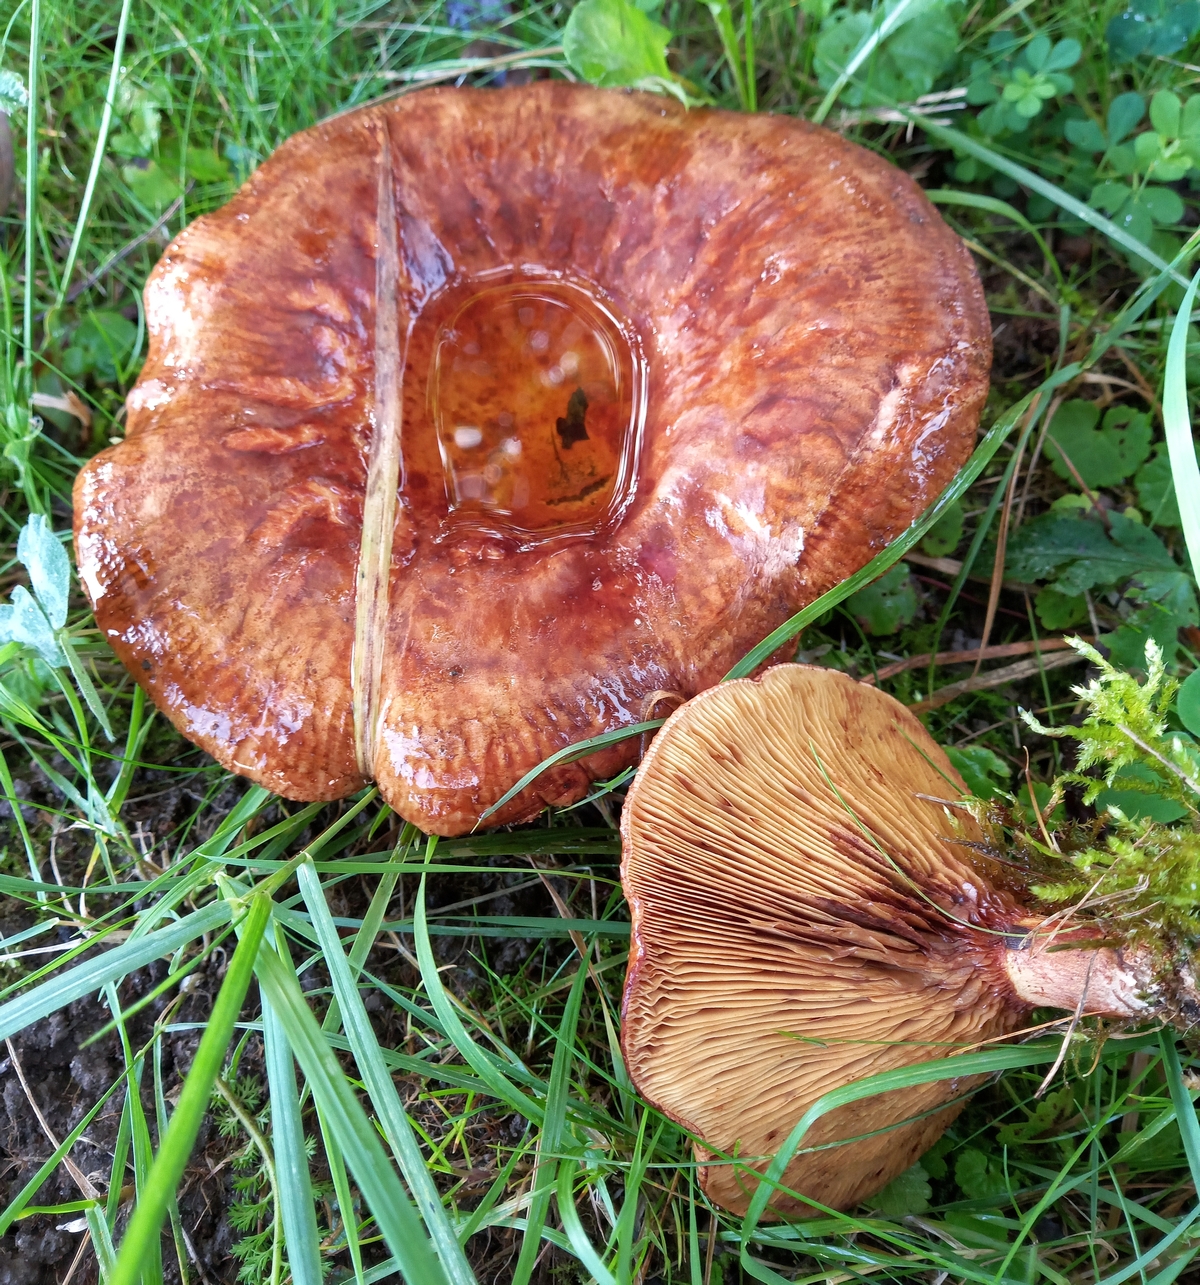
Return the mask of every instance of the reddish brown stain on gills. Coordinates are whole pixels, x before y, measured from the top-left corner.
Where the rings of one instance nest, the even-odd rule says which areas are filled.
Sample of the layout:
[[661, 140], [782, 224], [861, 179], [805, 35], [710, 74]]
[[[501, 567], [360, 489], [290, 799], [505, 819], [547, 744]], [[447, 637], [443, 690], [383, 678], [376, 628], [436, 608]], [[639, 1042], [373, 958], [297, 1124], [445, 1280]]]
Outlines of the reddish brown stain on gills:
[[[111, 644], [177, 726], [225, 764], [294, 799], [338, 798], [358, 788], [350, 682], [363, 495], [375, 417], [379, 140], [388, 139], [397, 222], [402, 467], [388, 601], [374, 778], [398, 812], [429, 831], [460, 833], [530, 768], [567, 743], [636, 722], [649, 692], [696, 693], [797, 608], [860, 566], [932, 500], [969, 452], [986, 387], [991, 338], [971, 258], [912, 182], [870, 152], [795, 119], [682, 109], [654, 97], [547, 82], [503, 91], [433, 89], [341, 116], [287, 140], [227, 207], [192, 224], [170, 247], [146, 286], [150, 355], [129, 403], [128, 438], [87, 465], [76, 486], [77, 546], [83, 580]], [[636, 740], [544, 775], [494, 819], [524, 820], [547, 802], [568, 802], [636, 756]], [[491, 319], [469, 312], [492, 288], [507, 292]], [[541, 316], [522, 323], [520, 292], [540, 297]], [[453, 368], [464, 357], [496, 364], [489, 376]]]

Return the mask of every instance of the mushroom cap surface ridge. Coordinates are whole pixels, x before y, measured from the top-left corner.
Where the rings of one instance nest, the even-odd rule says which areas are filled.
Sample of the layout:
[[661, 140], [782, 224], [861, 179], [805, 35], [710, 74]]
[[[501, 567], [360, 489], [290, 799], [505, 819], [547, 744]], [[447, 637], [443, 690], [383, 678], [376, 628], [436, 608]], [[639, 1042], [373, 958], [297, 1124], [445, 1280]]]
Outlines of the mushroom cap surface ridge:
[[[392, 807], [427, 831], [461, 834], [524, 773], [566, 744], [639, 721], [649, 692], [699, 692], [788, 615], [855, 570], [926, 507], [969, 453], [987, 384], [991, 328], [971, 257], [909, 178], [866, 150], [796, 119], [683, 109], [658, 97], [543, 82], [501, 91], [431, 89], [340, 116], [292, 138], [258, 169], [231, 204], [189, 226], [169, 247], [146, 288], [150, 354], [129, 402], [127, 437], [86, 466], [76, 484], [76, 551], [98, 622], [125, 664], [179, 729], [228, 766], [293, 799], [339, 798], [361, 787], [350, 687], [359, 540], [375, 410], [379, 155], [389, 156], [397, 221], [402, 466], [391, 555], [374, 755], [367, 767]], [[587, 298], [628, 346], [628, 380], [645, 380], [642, 410], [632, 401], [630, 465], [615, 481], [593, 429], [607, 412], [595, 384], [572, 386], [569, 365], [528, 367], [563, 379], [558, 409], [502, 441], [464, 417], [442, 432], [429, 378], [463, 309], [488, 290], [536, 292], [549, 316], [563, 292]], [[546, 493], [494, 530], [465, 520], [482, 484], [461, 462], [474, 450], [532, 449], [535, 436], [581, 479], [559, 530], [531, 531], [563, 497]], [[568, 803], [637, 754], [633, 741], [546, 773], [492, 820], [528, 820], [547, 802]], [[501, 396], [484, 375], [471, 397]]]

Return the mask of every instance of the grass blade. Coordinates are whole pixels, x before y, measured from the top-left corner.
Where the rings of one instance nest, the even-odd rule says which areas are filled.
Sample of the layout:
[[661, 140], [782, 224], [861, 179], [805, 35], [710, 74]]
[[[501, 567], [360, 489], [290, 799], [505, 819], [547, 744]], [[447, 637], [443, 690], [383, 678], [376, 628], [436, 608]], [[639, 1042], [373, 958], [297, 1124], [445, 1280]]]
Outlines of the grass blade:
[[1010, 160], [977, 140], [950, 127], [939, 125], [927, 117], [905, 113], [910, 121], [951, 149], [971, 155], [1037, 193], [1088, 224], [1109, 239], [1160, 271], [1171, 271], [1172, 279], [1185, 287], [1188, 283], [1187, 278], [1171, 269], [1167, 262], [1131, 234], [1084, 203], [1027, 168]]
[[[555, 1187], [556, 1156], [562, 1150], [567, 1104], [570, 1069], [575, 1057], [574, 1045], [587, 969], [581, 966], [576, 973], [557, 1034], [557, 1044], [551, 1068], [544, 1119], [538, 1141], [534, 1185], [529, 1204], [526, 1227], [518, 1260], [513, 1276], [513, 1285], [526, 1285], [537, 1262], [551, 1194]], [[567, 1208], [574, 1212], [574, 1206], [569, 1197], [570, 1177], [568, 1172], [567, 1181], [568, 1193]], [[560, 1213], [566, 1230], [566, 1213], [560, 1204]], [[607, 1276], [602, 1264], [597, 1260], [597, 1266]]]
[[75, 1000], [99, 990], [109, 983], [176, 951], [204, 933], [227, 922], [230, 916], [229, 906], [223, 902], [214, 903], [185, 917], [170, 927], [158, 930], [138, 939], [131, 939], [0, 1006], [0, 1041]]
[[1191, 280], [1172, 328], [1167, 355], [1162, 411], [1172, 475], [1186, 543], [1195, 579], [1200, 583], [1200, 475], [1189, 412], [1187, 386], [1187, 334], [1200, 276], [1199, 271]]
[[296, 874], [328, 969], [347, 1038], [371, 1100], [405, 1180], [415, 1200], [448, 1278], [456, 1285], [475, 1285], [475, 1278], [449, 1220], [387, 1066], [341, 944], [318, 877], [310, 860], [300, 867]]
[[377, 1134], [357, 1100], [301, 990], [295, 971], [286, 965], [268, 943], [262, 946], [255, 966], [262, 993], [274, 1009], [316, 1101], [374, 1215], [385, 1240], [410, 1285], [449, 1285], [418, 1217], [386, 1155]]
[[158, 1243], [159, 1232], [169, 1202], [184, 1171], [205, 1114], [211, 1094], [252, 977], [255, 961], [270, 914], [270, 899], [260, 895], [255, 898], [244, 923], [242, 933], [180, 1095], [179, 1101], [121, 1244], [116, 1267], [107, 1285], [137, 1285], [145, 1262]]
[[543, 1123], [544, 1112], [542, 1106], [520, 1091], [499, 1069], [491, 1057], [470, 1036], [446, 994], [432, 953], [425, 908], [426, 875], [422, 877], [414, 907], [413, 930], [418, 960], [427, 995], [446, 1034], [462, 1057], [480, 1077], [490, 1093], [536, 1124]]
[[940, 497], [897, 538], [856, 573], [822, 595], [781, 625], [742, 658], [725, 676], [725, 680], [744, 677], [828, 610], [882, 574], [919, 542], [978, 477], [1036, 396], [1073, 379], [1080, 373], [1080, 366], [1074, 363], [1053, 375], [1036, 390], [1011, 407], [993, 426], [979, 443], [972, 455]]
[[[597, 1285], [618, 1285], [618, 1280], [605, 1265], [588, 1237], [580, 1219], [572, 1194], [572, 1178], [578, 1162], [565, 1159], [558, 1167], [557, 1200], [559, 1215], [563, 1229], [580, 1263], [593, 1278]], [[634, 1203], [627, 1198], [627, 1207], [634, 1208]]]
[[[271, 1107], [271, 1128], [277, 1184], [276, 1189], [282, 1221], [285, 1249], [294, 1285], [322, 1285], [320, 1242], [314, 1207], [293, 1058], [286, 1034], [272, 1004], [264, 996], [262, 1004], [264, 1054]], [[281, 931], [276, 927], [276, 947], [284, 960], [288, 959]]]

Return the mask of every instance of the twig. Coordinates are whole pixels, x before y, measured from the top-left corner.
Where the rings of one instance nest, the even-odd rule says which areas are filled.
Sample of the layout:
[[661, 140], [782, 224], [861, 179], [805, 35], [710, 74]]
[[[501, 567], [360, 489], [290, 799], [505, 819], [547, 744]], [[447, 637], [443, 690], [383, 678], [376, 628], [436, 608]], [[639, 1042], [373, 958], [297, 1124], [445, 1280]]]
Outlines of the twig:
[[[9, 1038], [5, 1042], [12, 1066], [29, 1104], [54, 1151], [58, 1151], [62, 1145], [46, 1120], [29, 1087], [16, 1051]], [[90, 1180], [75, 1164], [68, 1155], [64, 1155], [62, 1162], [81, 1193], [86, 1199], [102, 1201], [102, 1195]]]
[[977, 674], [971, 677], [938, 689], [929, 699], [912, 704], [908, 708], [915, 713], [925, 712], [939, 707], [968, 692], [987, 689], [1029, 677], [1043, 670], [1051, 670], [1086, 659], [1074, 651], [1063, 651], [1045, 658], [1039, 656], [983, 674]]
[[[969, 663], [978, 660], [993, 660], [1025, 655], [1031, 652], [1061, 651], [1071, 646], [1065, 638], [1040, 639], [957, 651], [940, 652], [935, 655], [927, 653], [894, 662], [879, 669], [876, 674], [868, 675], [859, 680], [863, 685], [871, 685], [895, 676], [910, 669], [934, 665], [951, 665]], [[1083, 640], [1091, 642], [1093, 638], [1089, 637]]]
[[1141, 749], [1152, 756], [1177, 777], [1195, 793], [1200, 794], [1200, 782], [1190, 777], [1180, 768], [1171, 762], [1138, 737], [1132, 730], [1121, 724], [1115, 724], [1117, 728], [1126, 735]]
[[1088, 962], [1081, 994], [1075, 1011], [1063, 1038], [1058, 1055], [1043, 1081], [1034, 1095], [1034, 1099], [1040, 1099], [1055, 1077], [1065, 1058], [1069, 1042], [1081, 1019], [1090, 982], [1090, 977], [1098, 952], [1094, 952]]

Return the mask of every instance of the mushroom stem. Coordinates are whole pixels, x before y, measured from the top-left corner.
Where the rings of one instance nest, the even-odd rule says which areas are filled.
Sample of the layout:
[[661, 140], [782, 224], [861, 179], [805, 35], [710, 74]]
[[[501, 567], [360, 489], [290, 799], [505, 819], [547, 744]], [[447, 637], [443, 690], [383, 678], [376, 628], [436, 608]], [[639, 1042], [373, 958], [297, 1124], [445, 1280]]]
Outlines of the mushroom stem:
[[1119, 947], [1101, 946], [1088, 950], [1086, 941], [1100, 939], [1076, 932], [1055, 934], [1052, 930], [1040, 935], [1036, 929], [1003, 951], [1003, 964], [1016, 994], [1030, 1005], [1077, 1011], [1088, 1015], [1122, 1019], [1146, 1017], [1154, 1006], [1150, 996], [1155, 987], [1155, 972], [1151, 950], [1141, 946]]

